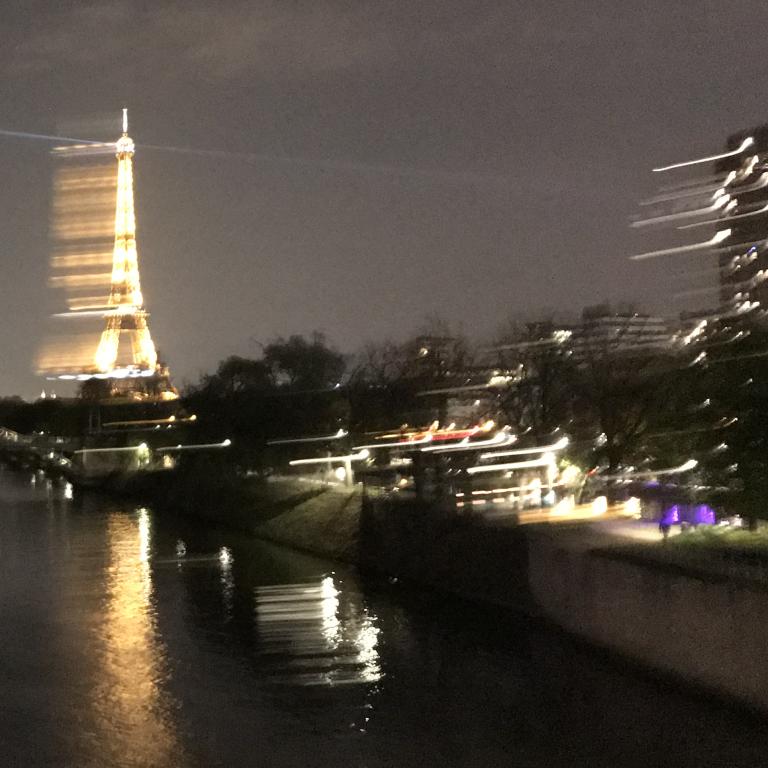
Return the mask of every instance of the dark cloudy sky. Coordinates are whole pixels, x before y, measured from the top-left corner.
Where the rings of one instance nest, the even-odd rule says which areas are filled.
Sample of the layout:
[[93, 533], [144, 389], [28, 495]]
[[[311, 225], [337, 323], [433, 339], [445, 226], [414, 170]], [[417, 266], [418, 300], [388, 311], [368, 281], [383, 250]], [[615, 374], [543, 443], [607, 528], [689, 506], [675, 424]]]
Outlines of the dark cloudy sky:
[[[136, 143], [224, 150], [232, 155], [196, 155], [138, 148], [136, 163], [140, 267], [154, 337], [179, 378], [193, 378], [229, 353], [256, 354], [255, 340], [321, 328], [342, 350], [352, 350], [366, 340], [405, 336], [436, 312], [475, 335], [490, 333], [510, 314], [534, 314], [543, 307], [575, 310], [595, 300], [633, 298], [654, 310], [677, 311], [668, 261], [629, 263], [625, 256], [642, 248], [626, 227], [639, 199], [656, 189], [650, 166], [717, 151], [730, 131], [768, 120], [767, 4], [763, 0], [530, 2], [471, 0], [131, 2], [5, 4], [0, 29], [0, 129], [48, 134], [90, 125], [112, 114], [116, 139], [121, 106], [128, 105]], [[0, 137], [0, 393], [34, 395], [42, 388], [32, 369], [50, 307], [48, 227], [52, 174], [48, 143]]]

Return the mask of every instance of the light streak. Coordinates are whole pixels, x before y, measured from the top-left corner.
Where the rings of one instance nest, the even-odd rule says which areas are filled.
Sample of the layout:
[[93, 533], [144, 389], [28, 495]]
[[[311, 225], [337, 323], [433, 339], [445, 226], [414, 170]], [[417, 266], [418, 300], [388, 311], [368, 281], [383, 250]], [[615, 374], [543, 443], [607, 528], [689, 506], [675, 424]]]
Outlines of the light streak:
[[231, 447], [232, 443], [231, 439], [227, 438], [221, 442], [215, 443], [197, 444], [169, 446], [154, 448], [155, 452], [171, 452], [189, 450], [214, 449]]
[[107, 453], [124, 452], [136, 452], [140, 450], [142, 446], [124, 446], [122, 447], [89, 448], [74, 451], [75, 454]]
[[569, 440], [566, 436], [556, 442], [550, 445], [530, 447], [531, 448], [522, 448], [505, 451], [497, 451], [486, 453], [480, 455], [480, 460], [490, 459], [503, 456], [520, 455], [535, 453], [541, 453], [561, 450], [567, 447]]
[[[507, 184], [511, 182], [511, 177], [499, 174], [476, 172], [453, 172], [412, 166], [379, 164], [340, 160], [329, 160], [307, 157], [236, 151], [141, 143], [135, 146], [140, 149], [203, 157], [242, 160], [253, 162], [274, 163], [302, 168], [318, 168], [334, 171], [358, 173], [375, 173], [401, 177], [468, 184], [488, 183]], [[55, 148], [54, 151], [64, 153], [90, 150], [94, 152], [113, 152], [116, 143], [46, 134], [0, 129], [0, 136], [68, 144], [73, 146]]]
[[[730, 194], [721, 194], [708, 206], [681, 212], [664, 215], [632, 222], [631, 226], [635, 228], [687, 218], [698, 216], [713, 212], [727, 205], [730, 199]], [[736, 201], [731, 201], [734, 205]]]
[[349, 432], [343, 429], [339, 429], [335, 434], [328, 435], [300, 438], [281, 439], [268, 441], [266, 445], [282, 445], [315, 442], [323, 442], [340, 439], [347, 436]]
[[[520, 485], [502, 488], [498, 488], [486, 490], [481, 489], [471, 491], [471, 496], [479, 496], [499, 494], [509, 493], [517, 491], [530, 491], [532, 487], [528, 484], [524, 485]], [[567, 483], [560, 481], [559, 482], [547, 483], [545, 487], [559, 487]], [[468, 495], [463, 492], [456, 492], [455, 495], [458, 498], [462, 498]]]
[[608, 480], [619, 479], [653, 477], [661, 475], [669, 475], [680, 474], [694, 469], [698, 464], [697, 459], [689, 459], [681, 465], [674, 467], [656, 470], [629, 472], [611, 475], [595, 475], [592, 479], [599, 480]]
[[95, 317], [94, 316], [103, 318], [112, 315], [117, 314], [117, 310], [109, 307], [105, 307], [102, 309], [76, 310], [53, 314], [52, 317], [57, 318]]
[[432, 433], [427, 433], [424, 437], [416, 439], [402, 441], [383, 443], [378, 443], [358, 446], [354, 446], [354, 450], [371, 450], [381, 448], [400, 448], [407, 449], [413, 446], [423, 445], [430, 442], [434, 439]]
[[107, 373], [100, 373], [82, 372], [67, 374], [62, 374], [54, 378], [64, 380], [74, 380], [85, 381], [91, 379], [120, 379], [142, 377], [150, 377], [156, 374], [154, 370], [141, 369], [130, 367], [132, 368], [121, 368], [115, 369]]
[[640, 202], [640, 206], [647, 206], [692, 197], [702, 196], [714, 191], [713, 199], [720, 194], [724, 193], [726, 187], [736, 179], [736, 171], [731, 171], [722, 182], [712, 185], [702, 186], [692, 189], [671, 194], [659, 195]]
[[[231, 446], [231, 440], [228, 438], [221, 442], [215, 443], [168, 446], [153, 448], [155, 452], [208, 449], [213, 448], [225, 448]], [[74, 451], [75, 454], [106, 453], [115, 452], [144, 452], [150, 450], [146, 443], [142, 443], [137, 446], [106, 447], [100, 448], [85, 448]]]
[[716, 155], [706, 157], [655, 168], [652, 170], [655, 172], [662, 172], [675, 169], [703, 163], [711, 162], [734, 156], [739, 154], [754, 144], [754, 137], [747, 137], [742, 142], [740, 146], [734, 150]]
[[728, 238], [731, 234], [731, 229], [724, 229], [717, 232], [710, 240], [690, 245], [654, 251], [631, 256], [629, 258], [636, 261], [698, 250], [705, 249], [718, 244]]
[[61, 136], [0, 129], [0, 136], [6, 136], [12, 138], [17, 138], [37, 140], [52, 142], [62, 142], [92, 146], [107, 146], [113, 149], [115, 143], [106, 143], [94, 140], [87, 140]]
[[367, 459], [370, 455], [368, 451], [364, 449], [355, 454], [344, 455], [303, 459], [298, 459], [289, 461], [289, 466], [294, 466], [316, 464], [325, 464], [338, 462], [359, 461]]
[[127, 420], [106, 422], [102, 424], [102, 427], [132, 426], [137, 427], [143, 426], [166, 425], [174, 425], [186, 422], [195, 422], [197, 419], [197, 415], [193, 414], [188, 417], [177, 417], [173, 415], [167, 418], [155, 419], [145, 419]]
[[755, 183], [747, 186], [735, 188], [733, 191], [734, 197], [743, 194], [759, 190], [765, 188], [768, 184], [768, 172], [764, 172]]
[[551, 466], [552, 462], [551, 456], [546, 458], [543, 457], [538, 459], [479, 466], [470, 467], [466, 470], [470, 474], [484, 473], [496, 471], [505, 471], [530, 468]]
[[755, 211], [717, 219], [711, 219], [690, 224], [684, 225], [678, 227], [679, 230], [684, 230], [703, 226], [718, 223], [718, 224], [743, 219], [768, 213], [768, 203], [764, 206]]
[[430, 446], [419, 449], [423, 452], [452, 452], [472, 450], [483, 447], [492, 446], [500, 446], [509, 445], [517, 441], [517, 436], [509, 433], [503, 430], [499, 430], [492, 438], [485, 440], [470, 441], [469, 437], [465, 438], [457, 444], [445, 446]]

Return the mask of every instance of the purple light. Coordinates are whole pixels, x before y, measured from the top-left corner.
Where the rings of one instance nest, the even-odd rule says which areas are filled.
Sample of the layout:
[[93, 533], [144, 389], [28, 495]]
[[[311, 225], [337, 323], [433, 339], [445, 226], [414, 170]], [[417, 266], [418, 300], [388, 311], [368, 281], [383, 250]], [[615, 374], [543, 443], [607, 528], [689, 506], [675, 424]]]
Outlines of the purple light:
[[716, 522], [716, 515], [714, 509], [708, 505], [704, 504], [695, 505], [685, 504], [675, 504], [667, 507], [662, 513], [660, 520], [661, 523], [669, 525], [679, 524], [683, 522], [693, 525], [714, 525]]
[[693, 509], [693, 520], [694, 524], [710, 525], [714, 525], [716, 521], [715, 512], [709, 505], [704, 504], [698, 505]]
[[680, 519], [679, 509], [678, 505], [672, 505], [665, 510], [661, 518], [661, 522], [668, 525], [679, 523]]

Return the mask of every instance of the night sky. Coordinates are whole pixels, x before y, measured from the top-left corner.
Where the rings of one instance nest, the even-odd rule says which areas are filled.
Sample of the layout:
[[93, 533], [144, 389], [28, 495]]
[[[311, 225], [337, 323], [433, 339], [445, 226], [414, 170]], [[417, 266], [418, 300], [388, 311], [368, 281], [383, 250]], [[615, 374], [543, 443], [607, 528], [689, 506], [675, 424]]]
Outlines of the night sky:
[[[5, 4], [0, 25], [0, 130], [117, 139], [122, 106], [128, 106], [134, 141], [140, 269], [153, 337], [180, 384], [232, 353], [258, 355], [258, 344], [279, 335], [323, 330], [339, 349], [350, 352], [368, 340], [405, 337], [437, 313], [471, 336], [491, 334], [510, 316], [535, 316], [545, 309], [576, 311], [589, 302], [632, 299], [650, 310], [674, 313], [691, 305], [671, 296], [683, 284], [667, 278], [692, 263], [667, 260], [630, 264], [626, 257], [646, 246], [627, 226], [639, 199], [656, 191], [652, 166], [720, 151], [728, 132], [768, 120], [765, 0], [532, 2], [459, 0], [139, 2]], [[37, 395], [44, 384], [33, 372], [34, 360], [54, 304], [49, 288], [49, 224], [53, 164], [46, 141], [0, 137], [0, 394]], [[217, 154], [170, 152], [141, 145], [220, 150]]]

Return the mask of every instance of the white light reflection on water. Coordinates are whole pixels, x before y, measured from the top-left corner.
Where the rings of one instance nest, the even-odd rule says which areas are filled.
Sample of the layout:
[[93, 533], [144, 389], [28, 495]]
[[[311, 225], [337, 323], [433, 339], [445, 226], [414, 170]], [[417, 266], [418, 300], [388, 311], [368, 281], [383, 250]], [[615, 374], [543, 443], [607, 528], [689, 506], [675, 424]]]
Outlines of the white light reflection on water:
[[232, 571], [233, 557], [231, 551], [228, 547], [224, 546], [220, 548], [219, 557], [219, 561], [221, 569], [221, 580], [223, 601], [227, 620], [232, 618], [234, 602], [235, 583]]
[[147, 508], [138, 508], [139, 558], [141, 577], [143, 585], [144, 599], [148, 606], [151, 599], [152, 593], [152, 584], [149, 560], [151, 544], [151, 537], [149, 516]]
[[148, 512], [146, 508], [138, 508], [139, 553], [139, 559], [142, 564], [146, 564], [149, 558], [150, 546], [150, 532]]
[[378, 648], [379, 629], [376, 618], [361, 604], [359, 595], [338, 589], [333, 576], [326, 576], [316, 581], [284, 585], [256, 587], [256, 624], [261, 656], [273, 679], [283, 682], [304, 685], [330, 685], [360, 683], [374, 683], [382, 677]]
[[340, 629], [340, 623], [338, 615], [339, 603], [337, 591], [332, 577], [328, 576], [321, 581], [321, 590], [320, 603], [322, 614], [322, 632], [330, 647], [336, 646], [339, 642], [341, 638]]

